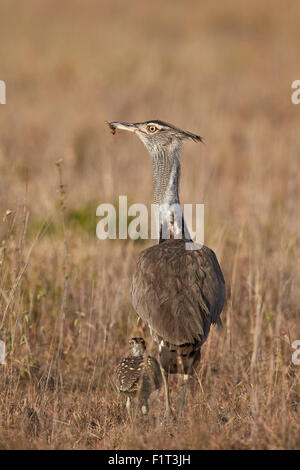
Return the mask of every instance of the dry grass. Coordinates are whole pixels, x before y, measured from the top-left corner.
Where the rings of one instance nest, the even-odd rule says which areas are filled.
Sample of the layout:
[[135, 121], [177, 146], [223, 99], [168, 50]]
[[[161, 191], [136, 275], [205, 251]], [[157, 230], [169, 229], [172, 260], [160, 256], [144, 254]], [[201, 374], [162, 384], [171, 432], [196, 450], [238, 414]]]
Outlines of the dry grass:
[[[291, 364], [291, 343], [300, 337], [299, 233], [300, 167], [299, 107], [290, 104], [291, 82], [299, 78], [300, 5], [296, 2], [243, 2], [210, 2], [166, 0], [162, 2], [84, 1], [1, 0], [0, 11], [0, 79], [7, 82], [7, 104], [0, 107], [0, 237], [0, 336], [7, 344], [7, 364], [0, 367], [0, 448], [127, 448], [274, 449], [300, 447], [299, 392], [299, 366]], [[151, 203], [151, 165], [143, 146], [129, 135], [121, 134], [113, 138], [105, 127], [104, 120], [144, 120], [158, 117], [205, 136], [206, 146], [187, 145], [183, 154], [182, 202], [205, 202], [206, 212], [205, 243], [217, 252], [227, 282], [227, 303], [222, 315], [226, 327], [223, 333], [213, 329], [205, 348], [183, 424], [173, 429], [159, 425], [162, 412], [162, 392], [153, 397], [153, 413], [146, 419], [129, 423], [122, 398], [114, 391], [112, 369], [126, 350], [128, 337], [137, 332], [130, 300], [130, 280], [139, 251], [148, 244], [119, 241], [98, 241], [95, 236], [97, 204], [116, 201], [119, 195], [127, 194], [131, 201]], [[172, 378], [172, 397], [179, 392], [182, 379]], [[54, 166], [60, 157], [65, 161], [61, 167]], [[9, 208], [12, 212], [2, 223], [2, 217]], [[63, 186], [58, 190], [60, 169]]]

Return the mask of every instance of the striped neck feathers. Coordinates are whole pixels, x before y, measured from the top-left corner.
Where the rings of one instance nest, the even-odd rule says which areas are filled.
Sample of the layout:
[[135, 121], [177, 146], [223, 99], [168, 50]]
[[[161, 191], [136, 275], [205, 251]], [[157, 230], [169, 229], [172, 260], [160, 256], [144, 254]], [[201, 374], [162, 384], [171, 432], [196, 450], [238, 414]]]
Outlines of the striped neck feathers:
[[167, 152], [161, 147], [156, 149], [150, 153], [152, 160], [153, 172], [154, 204], [158, 206], [160, 219], [159, 224], [160, 242], [166, 239], [173, 238], [179, 238], [190, 239], [190, 235], [184, 221], [179, 198], [179, 191], [180, 169], [179, 154], [180, 148], [176, 147], [172, 152]]

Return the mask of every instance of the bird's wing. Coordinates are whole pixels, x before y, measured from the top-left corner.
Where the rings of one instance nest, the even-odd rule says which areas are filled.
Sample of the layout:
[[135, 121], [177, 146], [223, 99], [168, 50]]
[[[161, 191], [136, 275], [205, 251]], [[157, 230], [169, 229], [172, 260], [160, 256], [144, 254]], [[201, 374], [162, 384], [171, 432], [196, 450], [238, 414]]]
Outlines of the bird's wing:
[[148, 355], [145, 369], [146, 375], [151, 386], [151, 390], [155, 390], [160, 388], [162, 383], [162, 379], [161, 370], [158, 361], [153, 357]]
[[118, 389], [122, 392], [133, 392], [137, 390], [143, 364], [143, 358], [141, 357], [128, 356], [122, 360], [117, 368], [115, 373], [117, 381], [117, 385]]
[[142, 251], [138, 259], [132, 283], [132, 302], [137, 313], [148, 325], [154, 333], [170, 343], [177, 345], [202, 341], [207, 337], [211, 323], [216, 323], [224, 305], [225, 297], [225, 282], [216, 257], [213, 251], [204, 246], [199, 250], [190, 251], [185, 249], [185, 240], [167, 240], [162, 243]]

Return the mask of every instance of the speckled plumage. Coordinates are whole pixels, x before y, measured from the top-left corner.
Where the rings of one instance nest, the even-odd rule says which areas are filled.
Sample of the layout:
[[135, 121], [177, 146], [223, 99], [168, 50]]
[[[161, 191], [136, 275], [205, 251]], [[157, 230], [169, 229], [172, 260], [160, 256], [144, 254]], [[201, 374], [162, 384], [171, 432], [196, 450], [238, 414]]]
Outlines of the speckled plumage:
[[140, 357], [128, 356], [122, 360], [117, 369], [116, 373], [119, 391], [128, 394], [136, 395], [136, 394], [141, 386], [141, 393], [150, 393], [160, 387], [160, 371], [158, 361], [153, 357], [149, 356], [145, 357], [141, 356]]
[[145, 348], [133, 351], [133, 347], [136, 346], [137, 341], [145, 341], [141, 338], [133, 338], [130, 340], [131, 344], [131, 354], [123, 359], [118, 366], [116, 370], [116, 383], [118, 390], [130, 398], [138, 397], [139, 405], [141, 408], [145, 407], [145, 410], [148, 411], [148, 400], [152, 392], [160, 388], [162, 383], [161, 373], [159, 364], [155, 358], [146, 354]]

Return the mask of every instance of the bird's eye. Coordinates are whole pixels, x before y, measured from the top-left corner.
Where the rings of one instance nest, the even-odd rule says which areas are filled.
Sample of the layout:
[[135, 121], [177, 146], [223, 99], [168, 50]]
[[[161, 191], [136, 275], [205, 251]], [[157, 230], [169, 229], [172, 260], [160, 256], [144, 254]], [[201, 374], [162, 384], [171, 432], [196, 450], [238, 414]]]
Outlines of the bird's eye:
[[150, 133], [153, 133], [157, 131], [157, 127], [154, 125], [149, 125], [148, 124], [147, 129]]

